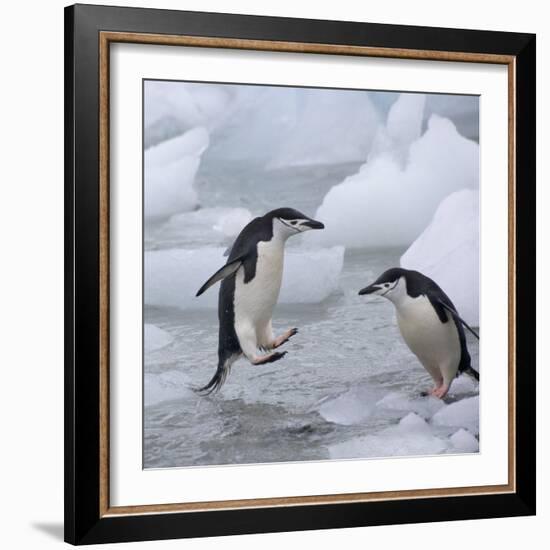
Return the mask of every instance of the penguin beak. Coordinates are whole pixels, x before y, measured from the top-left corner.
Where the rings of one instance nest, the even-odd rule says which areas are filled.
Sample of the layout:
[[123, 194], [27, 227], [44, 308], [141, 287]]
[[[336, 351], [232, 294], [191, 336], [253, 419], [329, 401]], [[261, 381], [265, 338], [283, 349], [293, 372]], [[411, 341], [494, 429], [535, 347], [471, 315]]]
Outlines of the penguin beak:
[[360, 295], [366, 295], [376, 293], [381, 289], [378, 285], [372, 284], [362, 289], [357, 293]]
[[303, 225], [312, 229], [323, 229], [325, 228], [324, 224], [318, 221], [311, 219], [306, 221], [301, 225]]

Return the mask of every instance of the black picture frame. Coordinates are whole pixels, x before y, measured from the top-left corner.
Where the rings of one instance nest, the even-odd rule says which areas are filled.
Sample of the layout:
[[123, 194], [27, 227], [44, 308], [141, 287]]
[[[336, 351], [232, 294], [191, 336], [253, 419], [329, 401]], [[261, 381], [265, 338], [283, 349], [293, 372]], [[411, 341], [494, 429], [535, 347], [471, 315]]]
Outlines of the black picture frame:
[[[535, 194], [535, 35], [527, 34], [334, 21], [298, 19], [86, 5], [76, 5], [65, 8], [65, 541], [74, 544], [84, 544], [330, 528], [535, 515], [535, 304]], [[101, 513], [100, 490], [100, 282], [100, 81], [100, 33], [106, 31], [284, 42], [440, 52], [458, 52], [512, 56], [515, 69], [515, 243], [515, 319], [516, 363], [529, 367], [517, 369], [515, 379], [515, 490], [505, 494], [430, 497], [409, 499], [146, 514], [107, 515]]]

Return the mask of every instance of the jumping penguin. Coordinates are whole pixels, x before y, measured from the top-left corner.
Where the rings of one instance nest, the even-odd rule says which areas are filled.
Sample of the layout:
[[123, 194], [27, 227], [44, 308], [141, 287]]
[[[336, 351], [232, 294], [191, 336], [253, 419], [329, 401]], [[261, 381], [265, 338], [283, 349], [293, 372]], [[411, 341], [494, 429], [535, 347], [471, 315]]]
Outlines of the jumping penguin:
[[[198, 297], [217, 282], [221, 281], [218, 303], [219, 330], [218, 367], [212, 379], [204, 386], [195, 391], [204, 394], [215, 392], [221, 388], [234, 362], [243, 355], [255, 366], [280, 360], [287, 352], [273, 352], [298, 332], [294, 327], [276, 338], [272, 331], [272, 314], [280, 292], [284, 260], [284, 245], [289, 237], [313, 229], [323, 229], [324, 225], [291, 208], [279, 208], [253, 220], [243, 229], [232, 246], [226, 264], [211, 277], [197, 292]], [[258, 354], [258, 350], [269, 352], [263, 355]]]
[[434, 381], [434, 387], [428, 393], [442, 399], [447, 393], [455, 376], [464, 372], [479, 381], [479, 373], [472, 368], [470, 355], [467, 349], [464, 326], [479, 339], [478, 335], [460, 317], [450, 299], [434, 281], [419, 272], [400, 268], [392, 268], [383, 273], [375, 282], [359, 291], [359, 295], [373, 294], [385, 297], [395, 305], [397, 321], [401, 334], [409, 348], [417, 357]]

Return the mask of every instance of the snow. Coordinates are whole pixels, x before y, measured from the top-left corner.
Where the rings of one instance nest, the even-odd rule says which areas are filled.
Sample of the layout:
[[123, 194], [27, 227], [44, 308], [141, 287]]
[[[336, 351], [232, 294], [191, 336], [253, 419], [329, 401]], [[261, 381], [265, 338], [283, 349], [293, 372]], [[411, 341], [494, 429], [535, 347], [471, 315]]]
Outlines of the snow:
[[[186, 309], [216, 308], [218, 297], [217, 286], [210, 289], [199, 297], [195, 297], [196, 292], [211, 275], [224, 265], [227, 259], [223, 255], [225, 248], [209, 247], [198, 249], [175, 249], [145, 251], [145, 303], [149, 305], [175, 307]], [[317, 303], [322, 301], [335, 291], [338, 286], [340, 272], [343, 264], [344, 248], [334, 247], [329, 249], [315, 250], [294, 249], [285, 251], [285, 266], [279, 303]]]
[[[413, 111], [409, 113], [409, 117], [393, 116], [394, 110], [402, 107], [399, 100], [390, 110], [384, 143], [377, 142], [375, 150], [360, 170], [329, 190], [315, 216], [326, 224], [326, 230], [309, 237], [312, 242], [328, 245], [342, 244], [348, 247], [360, 248], [409, 245], [416, 239], [429, 223], [442, 199], [455, 191], [466, 188], [478, 188], [479, 170], [479, 145], [461, 136], [451, 121], [436, 115], [431, 115], [426, 132], [408, 144], [418, 128], [418, 119]], [[417, 101], [417, 114], [423, 110], [423, 102]], [[398, 130], [405, 132], [400, 138]]]
[[151, 324], [144, 324], [144, 349], [146, 354], [162, 348], [170, 344], [173, 340], [173, 338], [170, 334], [156, 326]]
[[408, 249], [401, 259], [401, 267], [418, 270], [434, 280], [451, 299], [462, 318], [469, 324], [479, 327], [479, 190], [462, 190], [451, 194], [441, 202], [430, 224]]
[[203, 128], [197, 127], [179, 136], [166, 141], [161, 144], [146, 150], [144, 154], [144, 194], [145, 216], [146, 221], [156, 221], [165, 219], [176, 213], [191, 210], [197, 206], [197, 194], [193, 186], [195, 176], [199, 166], [201, 155], [208, 146], [209, 142], [208, 132]]
[[475, 434], [479, 433], [479, 396], [475, 396], [457, 401], [447, 406], [439, 411], [433, 416], [432, 421], [435, 426], [455, 427], [458, 428], [462, 427]]

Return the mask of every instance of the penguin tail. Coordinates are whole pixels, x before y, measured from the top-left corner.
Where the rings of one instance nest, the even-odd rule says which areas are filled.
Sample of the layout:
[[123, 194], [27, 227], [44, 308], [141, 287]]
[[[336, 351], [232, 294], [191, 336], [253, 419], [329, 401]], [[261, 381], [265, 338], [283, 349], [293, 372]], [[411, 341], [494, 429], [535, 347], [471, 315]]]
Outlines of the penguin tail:
[[475, 380], [479, 382], [479, 374], [475, 369], [470, 366], [463, 371], [463, 372], [468, 375], [475, 379]]
[[203, 386], [198, 388], [194, 388], [194, 392], [201, 396], [206, 396], [217, 393], [223, 385], [229, 373], [232, 364], [227, 361], [222, 361], [224, 362], [220, 362], [213, 377], [211, 379], [207, 384]]

